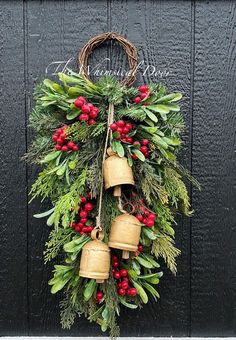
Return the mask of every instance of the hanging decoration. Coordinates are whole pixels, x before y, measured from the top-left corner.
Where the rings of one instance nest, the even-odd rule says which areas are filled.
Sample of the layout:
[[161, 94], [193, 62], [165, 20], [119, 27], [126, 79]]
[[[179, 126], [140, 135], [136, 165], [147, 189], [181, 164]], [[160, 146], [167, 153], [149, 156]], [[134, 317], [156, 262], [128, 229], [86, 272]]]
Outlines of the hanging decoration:
[[[178, 103], [182, 97], [180, 92], [169, 93], [166, 87], [160, 84], [141, 85], [137, 88], [131, 86], [136, 77], [138, 65], [137, 49], [131, 43], [117, 33], [109, 32], [92, 38], [81, 50], [78, 63], [84, 74], [78, 74], [69, 69], [67, 73], [58, 73], [58, 82], [46, 79], [36, 87], [35, 94], [36, 104], [30, 116], [30, 125], [35, 131], [35, 139], [25, 157], [27, 161], [40, 165], [42, 169], [32, 187], [30, 194], [32, 200], [38, 198], [50, 205], [50, 209], [34, 216], [38, 218], [47, 217], [47, 225], [51, 229], [44, 254], [45, 263], [54, 260], [61, 263], [55, 265], [52, 277], [49, 282], [52, 294], [64, 290], [64, 297], [60, 304], [62, 328], [70, 328], [77, 315], [83, 314], [91, 321], [97, 322], [103, 331], [110, 330], [111, 338], [120, 335], [117, 320], [121, 305], [134, 310], [150, 299], [159, 299], [158, 287], [159, 281], [163, 274], [160, 269], [161, 257], [172, 273], [176, 275], [176, 258], [181, 252], [174, 245], [175, 232], [172, 226], [176, 224], [174, 217], [179, 207], [186, 216], [191, 216], [189, 196], [182, 178], [184, 177], [198, 187], [197, 181], [178, 162], [176, 156], [181, 147], [180, 135], [184, 128], [184, 121]], [[87, 72], [88, 57], [95, 47], [112, 38], [122, 46], [127, 54], [130, 67], [129, 75], [120, 83], [114, 78], [107, 75], [94, 84], [89, 78]]]

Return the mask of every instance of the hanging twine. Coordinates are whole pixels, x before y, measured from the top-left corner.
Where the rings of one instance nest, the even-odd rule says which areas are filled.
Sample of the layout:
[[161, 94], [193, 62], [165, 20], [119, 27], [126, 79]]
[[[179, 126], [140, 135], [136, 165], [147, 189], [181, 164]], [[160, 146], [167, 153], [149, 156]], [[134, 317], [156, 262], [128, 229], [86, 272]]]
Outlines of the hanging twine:
[[[88, 72], [88, 60], [90, 55], [94, 49], [105, 42], [109, 40], [114, 40], [118, 42], [123, 48], [127, 55], [130, 69], [126, 78], [122, 80], [122, 84], [126, 86], [130, 86], [136, 80], [136, 76], [138, 68], [138, 55], [136, 47], [124, 37], [119, 34], [115, 32], [107, 32], [96, 36], [90, 39], [84, 46], [81, 50], [78, 57], [78, 66], [82, 72], [85, 78], [89, 79]], [[104, 147], [104, 151], [102, 160], [101, 183], [99, 197], [98, 214], [96, 218], [96, 226], [93, 233], [94, 237], [99, 238], [99, 233], [102, 233], [101, 218], [102, 207], [103, 189], [103, 167], [106, 156], [108, 146], [109, 136], [110, 133], [110, 144], [112, 140], [112, 132], [109, 126], [113, 123], [114, 117], [114, 103], [109, 103], [108, 115], [107, 122], [107, 130]], [[123, 213], [127, 213], [123, 208], [121, 199], [119, 196], [118, 201], [118, 206], [119, 210]]]

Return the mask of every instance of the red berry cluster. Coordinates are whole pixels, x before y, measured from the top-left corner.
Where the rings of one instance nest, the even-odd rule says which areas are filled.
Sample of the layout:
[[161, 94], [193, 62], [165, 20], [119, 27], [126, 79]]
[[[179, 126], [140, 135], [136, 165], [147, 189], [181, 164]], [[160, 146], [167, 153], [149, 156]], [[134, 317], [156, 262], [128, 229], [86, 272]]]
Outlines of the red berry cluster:
[[137, 295], [137, 291], [136, 288], [132, 288], [128, 286], [130, 282], [127, 276], [128, 276], [128, 273], [126, 269], [120, 269], [119, 271], [119, 265], [118, 258], [117, 256], [113, 256], [112, 259], [112, 268], [113, 276], [117, 281], [118, 291], [118, 295], [122, 296], [126, 295], [131, 296], [135, 296]]
[[61, 150], [65, 152], [71, 151], [70, 150], [74, 152], [78, 151], [78, 146], [73, 143], [75, 142], [69, 141], [67, 140], [67, 136], [64, 130], [69, 126], [64, 126], [61, 128], [57, 129], [56, 133], [54, 134], [53, 134], [52, 138], [56, 143], [55, 149], [59, 151], [60, 150]]
[[148, 98], [148, 97], [150, 94], [149, 90], [148, 85], [141, 85], [140, 87], [139, 85], [139, 90], [140, 94], [139, 96], [134, 98], [134, 103], [138, 104], [143, 100], [147, 98]]
[[96, 302], [99, 303], [102, 301], [104, 295], [103, 292], [99, 291], [96, 293]]
[[99, 111], [99, 109], [92, 104], [91, 103], [87, 103], [84, 97], [80, 96], [74, 101], [74, 105], [81, 110], [82, 113], [79, 115], [79, 119], [80, 121], [84, 121], [91, 125], [95, 124], [95, 119], [97, 118]]
[[[146, 157], [144, 158], [148, 158], [150, 150], [149, 150], [148, 146], [149, 142], [148, 139], [143, 139], [141, 142], [141, 147], [140, 144], [140, 142], [136, 141], [133, 142], [133, 145], [137, 145], [140, 146], [140, 148], [139, 149], [143, 154]], [[138, 158], [136, 154], [132, 154], [132, 157], [133, 159], [137, 159]]]
[[71, 226], [73, 228], [82, 236], [84, 234], [90, 235], [93, 229], [93, 226], [91, 225], [86, 225], [88, 218], [89, 213], [93, 210], [93, 206], [92, 203], [88, 202], [87, 198], [84, 196], [83, 196], [79, 199], [81, 199], [81, 203], [79, 207], [79, 211], [78, 215], [79, 217], [77, 222], [73, 222]]
[[[139, 205], [137, 209], [140, 213], [137, 213], [135, 216], [140, 222], [144, 224], [148, 227], [151, 228], [153, 227], [156, 220], [156, 215], [148, 210], [144, 205]], [[143, 200], [140, 200], [140, 203], [143, 203]]]
[[125, 124], [124, 120], [120, 120], [116, 122], [115, 122], [110, 125], [110, 129], [118, 134], [116, 138], [114, 139], [120, 139], [125, 142], [130, 143], [132, 143], [132, 137], [127, 137], [127, 135], [133, 127], [133, 126], [130, 122], [126, 123]]

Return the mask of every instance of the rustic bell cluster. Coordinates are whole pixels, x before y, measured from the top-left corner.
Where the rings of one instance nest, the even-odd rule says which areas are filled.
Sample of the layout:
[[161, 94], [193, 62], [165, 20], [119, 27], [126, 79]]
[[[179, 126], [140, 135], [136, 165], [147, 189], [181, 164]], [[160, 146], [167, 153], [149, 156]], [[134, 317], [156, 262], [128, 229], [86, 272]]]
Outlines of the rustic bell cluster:
[[[123, 213], [115, 218], [112, 223], [108, 243], [108, 245], [102, 241], [104, 236], [103, 232], [100, 230], [95, 228], [91, 234], [92, 240], [83, 247], [81, 258], [79, 275], [87, 278], [96, 279], [97, 283], [101, 283], [109, 277], [110, 263], [110, 248], [122, 250], [122, 259], [128, 259], [131, 252], [136, 252], [138, 248], [141, 230], [141, 222], [134, 216], [128, 213]], [[109, 148], [108, 147], [107, 154], [108, 156], [104, 162], [103, 167], [104, 181], [105, 189], [114, 188], [114, 196], [119, 197], [121, 196], [121, 185], [134, 185], [134, 180], [132, 170], [129, 165], [126, 157], [120, 157]]]

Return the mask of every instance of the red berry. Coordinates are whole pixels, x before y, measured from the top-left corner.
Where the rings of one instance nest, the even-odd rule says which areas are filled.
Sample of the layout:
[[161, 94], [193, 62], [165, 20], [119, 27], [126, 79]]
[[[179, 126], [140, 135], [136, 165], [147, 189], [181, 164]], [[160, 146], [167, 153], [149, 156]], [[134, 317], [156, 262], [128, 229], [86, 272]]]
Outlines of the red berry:
[[133, 139], [132, 141], [132, 137], [127, 137], [126, 140], [128, 143], [132, 143]]
[[141, 144], [145, 146], [149, 144], [149, 140], [147, 139], [143, 139], [141, 142]]
[[80, 214], [79, 214], [82, 219], [87, 217], [88, 213], [85, 211], [81, 211]]
[[137, 295], [137, 291], [136, 288], [131, 288], [130, 291], [130, 295], [132, 296], [136, 296]]
[[79, 150], [78, 146], [74, 145], [72, 149], [73, 152], [75, 152]]
[[81, 204], [82, 203], [86, 203], [87, 201], [86, 197], [85, 196], [81, 196], [80, 199]]
[[123, 296], [127, 293], [126, 292], [125, 289], [121, 288], [119, 288], [118, 291], [118, 295]]
[[85, 233], [82, 231], [79, 232], [80, 236], [81, 236]]
[[94, 110], [94, 108], [93, 104], [89, 103], [85, 104], [90, 108], [90, 112], [93, 108]]
[[143, 85], [139, 86], [139, 91], [143, 93], [143, 92], [147, 92], [148, 90], [148, 85]]
[[103, 298], [103, 293], [98, 291], [96, 294], [96, 298], [100, 300]]
[[83, 227], [82, 230], [84, 233], [87, 233], [88, 229], [87, 231], [87, 227]]
[[61, 150], [61, 145], [57, 144], [56, 144], [55, 148], [57, 151]]
[[135, 141], [134, 140], [133, 145], [139, 145], [141, 144], [137, 141]]
[[141, 98], [140, 97], [136, 97], [135, 99], [134, 97], [134, 103], [139, 104], [141, 102]]
[[112, 273], [115, 273], [115, 268], [112, 268]]
[[145, 223], [147, 227], [151, 227], [150, 228], [154, 226], [154, 221], [150, 219], [147, 219], [146, 223]]
[[95, 120], [93, 119], [89, 119], [88, 124], [91, 125], [95, 124]]
[[118, 257], [114, 255], [113, 255], [112, 259], [114, 262], [118, 261]]
[[89, 117], [93, 119], [95, 119], [98, 115], [94, 110], [94, 109], [89, 113]]
[[80, 232], [81, 230], [81, 228], [77, 225], [75, 228], [76, 233], [77, 232]]
[[81, 108], [85, 103], [85, 98], [81, 96], [79, 97], [75, 100], [74, 105], [79, 108]]
[[93, 226], [88, 226], [87, 228], [87, 232], [90, 233], [92, 232], [93, 228]]
[[140, 244], [138, 246], [138, 251], [141, 252], [143, 251], [143, 246], [144, 245]]
[[60, 135], [62, 132], [63, 134], [63, 128], [61, 128], [57, 130], [57, 134]]
[[82, 113], [86, 114], [90, 113], [90, 106], [85, 104], [82, 106]]
[[136, 214], [135, 216], [141, 223], [143, 220], [143, 218], [141, 214]]
[[86, 211], [90, 211], [93, 210], [93, 205], [90, 203], [86, 203], [84, 207], [84, 208]]
[[55, 134], [52, 136], [52, 140], [56, 142], [57, 142], [58, 138], [58, 136], [59, 135]]
[[68, 151], [68, 147], [65, 145], [64, 146], [63, 145], [61, 149], [63, 152], [67, 152]]
[[99, 108], [98, 107], [94, 107], [93, 110], [95, 112], [98, 114], [99, 112]]
[[135, 154], [131, 154], [133, 155], [131, 157], [135, 160], [139, 159], [137, 158], [139, 157]]
[[140, 150], [142, 153], [146, 153], [148, 150], [147, 146], [142, 146], [141, 145]]
[[153, 213], [150, 213], [148, 217], [148, 219], [153, 220], [155, 221], [156, 217], [157, 216]]
[[81, 218], [80, 220], [80, 224], [81, 223], [83, 224], [87, 222], [87, 218]]
[[122, 134], [123, 130], [121, 127], [118, 127], [117, 130], [118, 133]]
[[75, 228], [77, 225], [74, 221], [71, 225], [72, 228]]
[[129, 132], [129, 129], [125, 126], [122, 131], [125, 135], [126, 134]]
[[126, 269], [122, 269], [120, 270], [120, 274], [122, 277], [126, 277], [128, 274], [127, 270]]
[[118, 262], [114, 262], [113, 265], [114, 268], [118, 268], [119, 267], [119, 263]]
[[114, 271], [113, 277], [116, 279], [120, 279], [120, 273], [116, 271], [115, 273]]
[[82, 114], [79, 116], [79, 120], [82, 121], [87, 121], [89, 118], [88, 114]]
[[128, 282], [127, 281], [123, 281], [122, 283], [121, 281], [121, 288], [126, 289], [128, 288]]
[[140, 94], [140, 98], [143, 100], [144, 99], [148, 96], [148, 93], [146, 92], [144, 92]]
[[112, 123], [110, 126], [110, 128], [112, 131], [116, 131], [117, 129], [117, 124], [116, 123]]
[[148, 219], [147, 218], [143, 218], [143, 221], [142, 221], [145, 225], [147, 223]]
[[67, 144], [67, 147], [71, 149], [72, 149], [75, 144], [71, 141], [70, 140]]
[[60, 138], [64, 140], [67, 136], [65, 135], [67, 134], [63, 133], [61, 135], [60, 133]]
[[123, 277], [123, 282], [129, 282], [129, 279], [127, 277]]
[[122, 138], [122, 141], [127, 142], [127, 139], [126, 138]]
[[122, 120], [120, 120], [116, 123], [119, 128], [123, 128], [125, 126], [125, 122]]
[[131, 130], [133, 127], [131, 123], [128, 123], [124, 126], [128, 129]]
[[60, 138], [57, 139], [57, 144], [62, 145], [63, 145], [64, 141]]
[[84, 224], [80, 222], [77, 224], [79, 228], [83, 228]]

